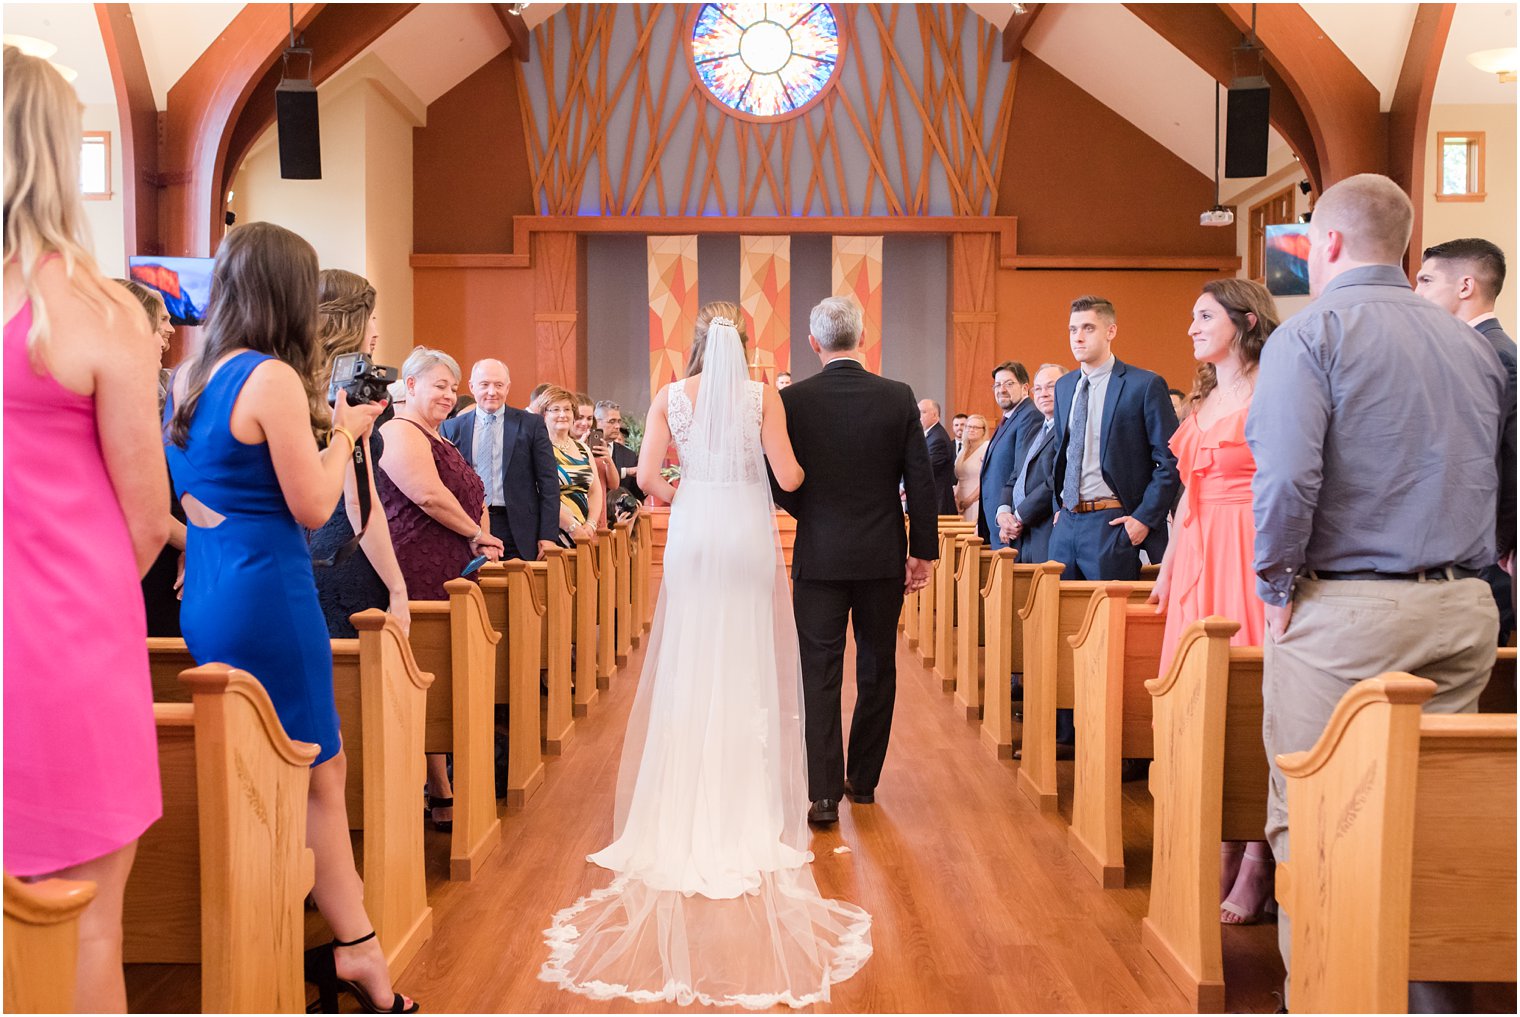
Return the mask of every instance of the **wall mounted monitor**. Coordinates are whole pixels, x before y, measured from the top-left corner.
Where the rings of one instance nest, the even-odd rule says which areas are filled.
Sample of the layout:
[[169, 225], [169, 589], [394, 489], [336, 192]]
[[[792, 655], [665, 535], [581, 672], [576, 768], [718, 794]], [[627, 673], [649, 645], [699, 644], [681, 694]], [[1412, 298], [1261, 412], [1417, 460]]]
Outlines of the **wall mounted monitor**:
[[1309, 247], [1308, 224], [1300, 223], [1265, 226], [1265, 279], [1268, 290], [1275, 296], [1289, 296], [1308, 295], [1310, 291], [1307, 261]]
[[214, 260], [209, 258], [134, 256], [129, 259], [129, 273], [132, 279], [157, 291], [162, 295], [173, 324], [177, 326], [202, 324], [209, 302], [212, 268]]

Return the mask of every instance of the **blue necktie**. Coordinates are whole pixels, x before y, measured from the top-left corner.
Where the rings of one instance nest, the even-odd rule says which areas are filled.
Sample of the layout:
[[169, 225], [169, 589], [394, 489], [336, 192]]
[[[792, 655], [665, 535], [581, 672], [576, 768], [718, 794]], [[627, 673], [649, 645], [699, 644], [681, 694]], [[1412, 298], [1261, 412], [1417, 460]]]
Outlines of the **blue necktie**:
[[495, 492], [497, 471], [495, 456], [497, 445], [496, 425], [497, 419], [494, 414], [485, 414], [485, 425], [480, 448], [476, 456], [477, 471], [485, 481], [488, 497]]
[[1067, 509], [1073, 509], [1080, 500], [1080, 488], [1089, 412], [1089, 383], [1085, 373], [1078, 382], [1069, 428], [1066, 469], [1061, 495], [1062, 503]]

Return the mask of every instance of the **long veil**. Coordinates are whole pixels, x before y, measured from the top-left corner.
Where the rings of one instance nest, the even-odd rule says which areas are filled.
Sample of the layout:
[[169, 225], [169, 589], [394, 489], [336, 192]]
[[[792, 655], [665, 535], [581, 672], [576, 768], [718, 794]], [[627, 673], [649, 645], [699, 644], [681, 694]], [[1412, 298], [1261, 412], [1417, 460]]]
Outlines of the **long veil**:
[[821, 898], [811, 872], [801, 673], [796, 630], [760, 439], [761, 389], [748, 378], [741, 341], [733, 324], [713, 319], [694, 407], [679, 382], [671, 386], [669, 417], [682, 462], [682, 479], [671, 513], [663, 580], [621, 757], [611, 845], [589, 859], [615, 872], [614, 882], [557, 914], [546, 936], [552, 952], [539, 978], [593, 997], [766, 1008], [781, 1002], [798, 1007], [829, 998], [829, 986], [854, 974], [870, 955], [869, 915], [854, 905]]

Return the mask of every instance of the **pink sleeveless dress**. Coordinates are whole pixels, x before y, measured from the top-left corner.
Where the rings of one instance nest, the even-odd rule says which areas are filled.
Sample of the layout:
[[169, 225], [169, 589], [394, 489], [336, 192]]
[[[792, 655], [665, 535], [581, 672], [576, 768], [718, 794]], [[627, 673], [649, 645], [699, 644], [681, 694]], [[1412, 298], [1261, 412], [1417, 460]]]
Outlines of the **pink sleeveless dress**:
[[1255, 593], [1256, 576], [1253, 567], [1255, 534], [1251, 486], [1256, 467], [1244, 435], [1248, 406], [1219, 419], [1206, 431], [1199, 427], [1195, 414], [1185, 418], [1170, 442], [1189, 501], [1189, 516], [1171, 532], [1171, 542], [1175, 547], [1159, 674], [1168, 674], [1182, 633], [1191, 622], [1215, 614], [1241, 623], [1231, 642], [1234, 646], [1261, 646], [1264, 640], [1264, 606]]
[[30, 367], [25, 341], [33, 316], [27, 302], [4, 327], [3, 726], [4, 868], [16, 876], [39, 875], [101, 857], [138, 838], [162, 813], [143, 599], [127, 526], [103, 460], [93, 398], [78, 396]]

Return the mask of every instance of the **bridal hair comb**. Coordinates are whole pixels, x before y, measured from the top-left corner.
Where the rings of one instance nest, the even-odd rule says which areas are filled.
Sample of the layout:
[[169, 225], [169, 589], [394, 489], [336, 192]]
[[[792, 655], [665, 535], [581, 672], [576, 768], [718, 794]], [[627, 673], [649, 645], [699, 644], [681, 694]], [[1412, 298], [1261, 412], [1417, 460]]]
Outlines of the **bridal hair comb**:
[[721, 316], [715, 316], [710, 319], [710, 324], [715, 325], [725, 325], [737, 329], [736, 323], [728, 318]]

